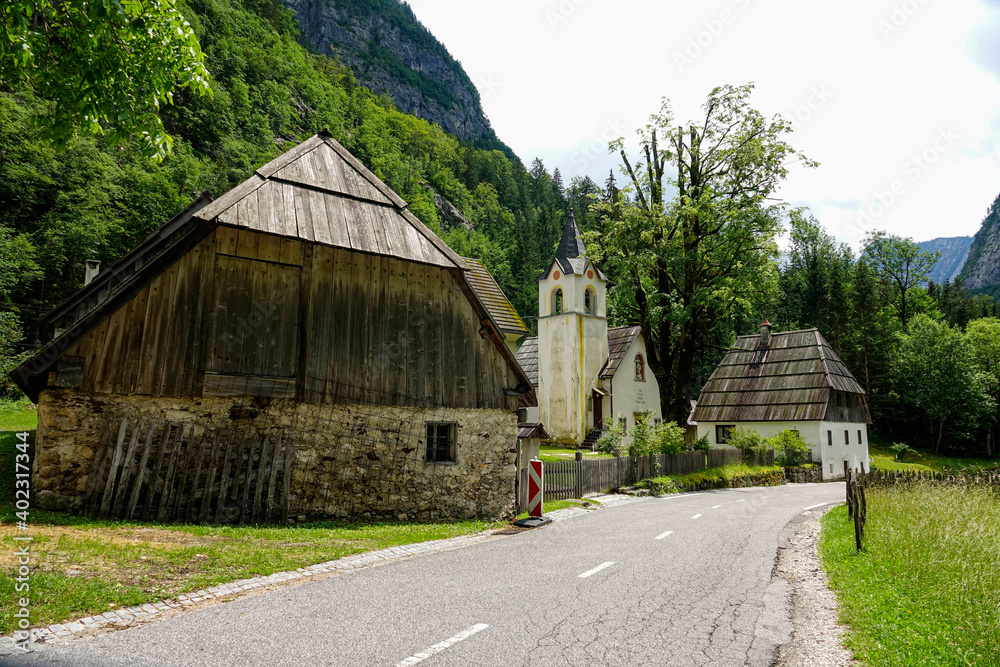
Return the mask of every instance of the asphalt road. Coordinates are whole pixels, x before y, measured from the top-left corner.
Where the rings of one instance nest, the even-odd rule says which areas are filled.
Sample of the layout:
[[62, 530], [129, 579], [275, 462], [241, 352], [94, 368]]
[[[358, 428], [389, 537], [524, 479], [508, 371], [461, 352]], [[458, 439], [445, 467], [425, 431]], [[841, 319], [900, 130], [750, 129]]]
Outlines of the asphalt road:
[[9, 658], [9, 664], [94, 666], [185, 665], [483, 666], [638, 665], [770, 665], [779, 646], [791, 639], [789, 584], [772, 576], [777, 550], [803, 509], [843, 499], [843, 483], [716, 491], [648, 500], [605, 509], [512, 536], [297, 585], [196, 610], [142, 626], [41, 649], [32, 654]]

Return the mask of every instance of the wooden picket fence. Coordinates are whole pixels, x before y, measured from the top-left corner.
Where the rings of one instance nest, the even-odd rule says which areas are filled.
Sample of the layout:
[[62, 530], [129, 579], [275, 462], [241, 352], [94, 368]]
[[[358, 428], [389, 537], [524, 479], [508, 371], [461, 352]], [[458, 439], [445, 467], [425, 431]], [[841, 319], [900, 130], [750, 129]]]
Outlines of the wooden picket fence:
[[226, 524], [235, 523], [257, 523], [287, 520], [292, 457], [292, 441], [280, 433], [261, 435], [251, 430], [215, 430], [199, 425], [152, 421], [148, 422], [122, 417], [111, 419], [102, 439], [88, 483], [85, 500], [88, 516], [104, 519]]
[[[549, 462], [543, 462], [543, 498], [546, 502], [563, 499], [579, 498], [589, 493], [598, 493], [633, 485], [644, 479], [665, 475], [684, 475], [710, 468], [738, 463], [742, 461], [757, 465], [773, 465], [775, 452], [770, 451], [755, 456], [733, 449], [712, 449], [707, 452], [693, 451], [680, 453]], [[527, 468], [521, 469], [517, 487], [517, 512], [521, 513], [527, 509]]]

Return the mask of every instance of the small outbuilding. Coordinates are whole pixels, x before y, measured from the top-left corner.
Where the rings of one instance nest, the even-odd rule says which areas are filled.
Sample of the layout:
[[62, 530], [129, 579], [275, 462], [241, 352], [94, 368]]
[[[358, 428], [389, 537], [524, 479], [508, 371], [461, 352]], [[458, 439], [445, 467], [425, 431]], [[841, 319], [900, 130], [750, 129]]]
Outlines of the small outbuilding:
[[817, 329], [772, 333], [772, 326], [766, 320], [761, 326], [760, 335], [739, 336], [733, 347], [717, 367], [702, 390], [692, 415], [692, 421], [697, 422], [697, 437], [707, 437], [712, 447], [728, 447], [728, 434], [737, 426], [748, 428], [770, 437], [786, 429], [796, 431], [810, 445], [812, 461], [821, 464], [824, 479], [843, 478], [845, 461], [855, 470], [862, 464], [869, 466], [867, 427], [871, 420], [864, 390]]

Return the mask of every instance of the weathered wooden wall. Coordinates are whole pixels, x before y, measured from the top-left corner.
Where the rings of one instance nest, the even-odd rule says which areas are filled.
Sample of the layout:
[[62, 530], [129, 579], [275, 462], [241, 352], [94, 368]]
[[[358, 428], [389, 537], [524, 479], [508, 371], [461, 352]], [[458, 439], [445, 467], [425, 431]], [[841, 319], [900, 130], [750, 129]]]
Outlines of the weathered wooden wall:
[[397, 405], [511, 409], [514, 401], [503, 393], [518, 384], [495, 345], [479, 336], [480, 321], [448, 270], [382, 256], [364, 254], [221, 226], [64, 355], [69, 385], [88, 392], [165, 396], [254, 395], [295, 398], [309, 403], [365, 402], [374, 394]]

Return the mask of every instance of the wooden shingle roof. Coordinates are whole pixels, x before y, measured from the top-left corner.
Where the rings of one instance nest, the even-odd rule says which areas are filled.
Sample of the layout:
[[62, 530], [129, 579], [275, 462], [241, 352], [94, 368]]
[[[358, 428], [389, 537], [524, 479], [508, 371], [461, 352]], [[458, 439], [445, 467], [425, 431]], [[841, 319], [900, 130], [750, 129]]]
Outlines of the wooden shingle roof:
[[467, 275], [469, 282], [493, 317], [502, 332], [512, 334], [516, 337], [529, 334], [529, 330], [495, 280], [480, 260], [469, 258], [463, 258], [469, 270]]
[[247, 180], [199, 211], [196, 216], [204, 220], [217, 219], [219, 223], [330, 246], [450, 268], [465, 268], [463, 260], [410, 212], [401, 198], [328, 134], [313, 136], [259, 169]]
[[538, 348], [538, 337], [531, 337], [524, 340], [517, 352], [517, 361], [534, 386], [538, 386], [539, 382], [538, 377], [539, 371]]
[[714, 371], [702, 391], [691, 419], [697, 422], [783, 421], [819, 421], [825, 418], [832, 390], [861, 395], [864, 390], [816, 328], [799, 331], [772, 333], [769, 345], [762, 346], [758, 334], [738, 337], [734, 346]]
[[641, 332], [641, 327], [636, 325], [608, 329], [609, 357], [598, 375], [602, 378], [608, 378], [613, 377], [634, 341]]

